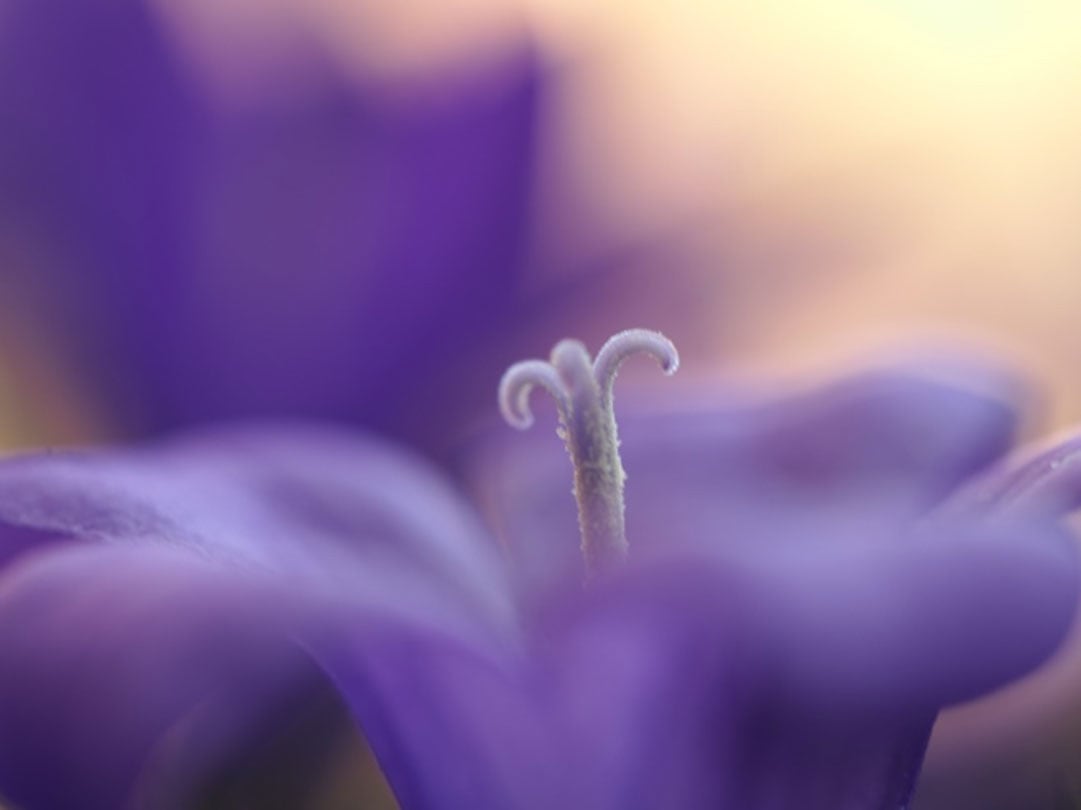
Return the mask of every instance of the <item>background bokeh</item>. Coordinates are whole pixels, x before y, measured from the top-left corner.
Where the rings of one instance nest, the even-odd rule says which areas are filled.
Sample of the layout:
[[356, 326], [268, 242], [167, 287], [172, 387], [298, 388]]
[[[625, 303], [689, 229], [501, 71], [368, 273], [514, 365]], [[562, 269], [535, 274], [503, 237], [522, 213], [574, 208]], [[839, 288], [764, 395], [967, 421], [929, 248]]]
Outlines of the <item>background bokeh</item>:
[[[203, 421], [253, 415], [346, 419], [390, 433], [439, 458], [493, 409], [492, 383], [501, 367], [571, 331], [593, 343], [629, 323], [660, 328], [679, 342], [691, 377], [736, 379], [816, 374], [891, 343], [944, 338], [1008, 360], [1033, 386], [1032, 437], [1081, 421], [1081, 269], [1081, 7], [1069, 2], [873, 0], [649, 3], [639, 0], [129, 0], [111, 4], [0, 0], [0, 442], [10, 448], [141, 437]], [[1081, 789], [1081, 640], [1046, 671], [1004, 694], [947, 715], [934, 739], [918, 808], [1071, 807]], [[490, 317], [461, 324], [459, 315], [480, 296]]]

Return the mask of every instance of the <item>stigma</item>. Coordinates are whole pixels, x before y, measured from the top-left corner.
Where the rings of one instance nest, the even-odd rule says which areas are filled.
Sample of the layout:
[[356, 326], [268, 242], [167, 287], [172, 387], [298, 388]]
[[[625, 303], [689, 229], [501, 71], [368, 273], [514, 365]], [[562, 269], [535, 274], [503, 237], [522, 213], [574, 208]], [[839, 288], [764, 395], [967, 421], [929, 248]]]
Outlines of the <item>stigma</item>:
[[678, 369], [679, 357], [674, 344], [658, 332], [642, 329], [632, 329], [616, 334], [608, 340], [593, 359], [580, 341], [567, 339], [560, 341], [552, 350], [549, 361], [527, 360], [512, 365], [503, 375], [499, 388], [499, 406], [504, 417], [512, 427], [527, 429], [534, 423], [529, 400], [533, 388], [542, 388], [555, 400], [560, 420], [559, 435], [563, 438], [574, 469], [574, 494], [577, 502], [583, 554], [587, 576], [592, 576], [622, 562], [628, 551], [625, 529], [623, 488], [626, 476], [618, 453], [619, 441], [613, 406], [614, 380], [623, 361], [632, 355], [645, 354], [655, 358], [665, 373], [671, 375]]

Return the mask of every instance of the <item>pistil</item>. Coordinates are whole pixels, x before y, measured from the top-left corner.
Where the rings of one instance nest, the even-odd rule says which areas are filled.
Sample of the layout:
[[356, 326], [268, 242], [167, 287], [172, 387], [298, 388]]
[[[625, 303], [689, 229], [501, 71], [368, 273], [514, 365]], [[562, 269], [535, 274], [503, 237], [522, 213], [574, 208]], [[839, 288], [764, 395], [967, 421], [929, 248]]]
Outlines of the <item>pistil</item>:
[[560, 419], [559, 435], [564, 439], [574, 470], [574, 493], [577, 503], [583, 553], [587, 575], [594, 575], [617, 564], [625, 558], [628, 548], [625, 531], [623, 490], [626, 476], [619, 455], [619, 441], [613, 406], [613, 384], [622, 361], [635, 354], [648, 354], [657, 360], [667, 375], [677, 371], [679, 360], [675, 346], [660, 333], [642, 329], [623, 331], [609, 339], [592, 361], [584, 345], [577, 340], [562, 340], [553, 349], [549, 361], [527, 360], [511, 366], [501, 380], [499, 392], [500, 408], [507, 421], [516, 428], [525, 429], [534, 423], [528, 397], [533, 387], [542, 387], [555, 399]]

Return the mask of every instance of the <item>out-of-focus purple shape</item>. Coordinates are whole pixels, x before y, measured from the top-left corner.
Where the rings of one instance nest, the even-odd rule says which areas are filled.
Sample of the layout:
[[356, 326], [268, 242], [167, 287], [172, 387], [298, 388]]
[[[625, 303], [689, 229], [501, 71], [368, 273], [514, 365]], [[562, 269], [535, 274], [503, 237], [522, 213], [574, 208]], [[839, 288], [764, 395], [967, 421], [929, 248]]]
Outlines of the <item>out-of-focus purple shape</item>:
[[[404, 810], [511, 808], [515, 810], [738, 807], [744, 810], [895, 810], [907, 803], [934, 715], [942, 705], [978, 696], [1038, 665], [1058, 645], [1073, 618], [1078, 588], [1076, 550], [1055, 519], [1037, 508], [1002, 520], [964, 511], [935, 518], [935, 508], [1007, 447], [1015, 424], [1011, 408], [992, 396], [906, 373], [884, 372], [755, 412], [654, 416], [651, 434], [627, 432], [628, 465], [657, 470], [657, 489], [631, 493], [631, 565], [584, 590], [569, 572], [537, 582], [509, 572], [469, 505], [430, 468], [377, 441], [340, 432], [285, 427], [210, 432], [145, 450], [26, 457], [0, 464], [0, 546], [8, 560], [0, 584], [0, 792], [30, 806], [114, 808], [155, 785], [152, 752], [195, 715], [203, 752], [225, 749], [258, 712], [317, 665], [353, 711]], [[562, 515], [526, 512], [524, 541], [564, 544]], [[681, 519], [667, 535], [655, 517], [669, 514], [682, 483]], [[541, 489], [552, 483], [528, 453], [522, 461]], [[199, 758], [172, 769], [197, 781]]]
[[433, 426], [429, 401], [442, 400], [449, 416], [464, 393], [451, 369], [522, 316], [520, 286], [542, 69], [528, 43], [507, 43], [504, 56], [406, 86], [357, 81], [314, 45], [286, 56], [303, 68], [304, 80], [238, 103], [215, 102], [194, 77], [165, 24], [144, 1], [11, 0], [0, 11], [0, 242], [22, 260], [5, 262], [2, 281], [7, 296], [20, 296], [62, 343], [87, 385], [105, 394], [115, 423], [122, 432], [152, 432], [201, 421], [250, 415], [292, 415], [353, 420], [423, 441], [446, 425]]
[[[773, 398], [729, 392], [725, 405], [689, 405], [679, 416], [616, 402], [627, 485], [628, 540], [639, 554], [701, 540], [701, 521], [708, 521], [725, 546], [749, 543], [800, 544], [808, 522], [827, 524], [835, 537], [887, 532], [930, 510], [972, 474], [1008, 450], [1018, 415], [1004, 403], [1017, 393], [1017, 380], [991, 368], [958, 372], [938, 382], [914, 363], [885, 369], [868, 369], [826, 386]], [[498, 429], [472, 454], [478, 500], [489, 507], [528, 590], [565, 577], [579, 566], [574, 502], [566, 494], [567, 454], [544, 430], [512, 436]]]
[[[1046, 672], [1010, 694], [955, 718], [933, 746], [927, 775], [913, 805], [920, 810], [1026, 810], [1037, 807], [1070, 807], [1078, 803], [1077, 764], [1081, 749], [1076, 731], [1079, 659], [1077, 626]], [[1081, 507], [1081, 435], [1075, 431], [1065, 437], [1060, 436], [1028, 453], [1009, 458], [967, 485], [962, 493], [951, 500], [951, 511], [999, 514], [1042, 512], [1072, 515]]]

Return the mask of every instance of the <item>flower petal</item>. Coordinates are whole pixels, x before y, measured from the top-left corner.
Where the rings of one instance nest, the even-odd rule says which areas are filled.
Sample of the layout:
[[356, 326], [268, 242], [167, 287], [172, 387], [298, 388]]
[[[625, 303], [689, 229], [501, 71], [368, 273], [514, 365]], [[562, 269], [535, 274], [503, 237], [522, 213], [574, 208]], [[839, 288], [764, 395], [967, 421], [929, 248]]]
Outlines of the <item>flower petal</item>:
[[[346, 628], [423, 627], [445, 639], [473, 640], [506, 635], [517, 619], [499, 565], [471, 511], [431, 468], [379, 441], [328, 429], [278, 426], [218, 429], [142, 450], [29, 456], [0, 463], [0, 537], [8, 561], [0, 576], [0, 718], [9, 745], [0, 748], [0, 789], [30, 806], [117, 807], [128, 801], [134, 779], [143, 779], [142, 790], [161, 789], [156, 780], [193, 778], [288, 693], [311, 688], [315, 675], [303, 639]], [[149, 779], [154, 750], [210, 701], [222, 708], [196, 731], [202, 756]]]
[[[31, 554], [8, 569], [0, 583], [0, 695], [0, 784], [7, 798], [29, 807], [82, 807], [106, 810], [135, 805], [133, 790], [157, 790], [144, 775], [152, 768], [154, 753], [172, 731], [207, 704], [226, 694], [232, 699], [217, 702], [214, 716], [200, 718], [201, 755], [205, 764], [258, 720], [261, 712], [285, 694], [309, 686], [313, 670], [302, 652], [281, 631], [281, 606], [191, 557], [172, 549], [80, 546]], [[196, 768], [193, 761], [172, 768]]]
[[529, 810], [550, 807], [630, 808], [732, 806], [752, 810], [777, 810], [797, 806], [819, 810], [888, 810], [906, 804], [935, 714], [943, 706], [978, 696], [1031, 670], [1055, 650], [1073, 618], [1079, 583], [1076, 551], [1064, 533], [1043, 521], [1028, 520], [1011, 526], [955, 523], [927, 528], [905, 543], [823, 541], [807, 547], [758, 551], [740, 545], [718, 552], [690, 546], [633, 568], [585, 594], [562, 593], [531, 631], [526, 649], [466, 646], [452, 639], [434, 640], [427, 631], [359, 637], [318, 658], [342, 686], [405, 808], [495, 806]]
[[[635, 555], [653, 547], [703, 543], [804, 542], [806, 521], [834, 523], [835, 533], [887, 536], [940, 502], [961, 481], [990, 464], [1009, 447], [1018, 420], [1009, 396], [1015, 388], [1000, 371], [973, 369], [951, 380], [897, 368], [865, 372], [802, 395], [752, 407], [695, 410], [660, 414], [620, 413], [621, 452], [628, 475], [626, 491], [628, 539]], [[474, 474], [476, 484], [525, 581], [542, 590], [546, 583], [578, 577], [578, 530], [573, 499], [567, 495], [571, 470], [558, 442], [546, 436], [515, 437], [514, 445], [502, 438], [478, 460]]]
[[789, 560], [771, 562], [772, 593], [752, 608], [760, 637], [771, 639], [786, 688], [806, 702], [816, 700], [830, 711], [889, 705], [903, 711], [928, 710], [977, 697], [1035, 668], [1060, 645], [1073, 620], [1078, 594], [1078, 552], [1070, 535], [1051, 521], [1034, 519], [1009, 523], [948, 522], [926, 526], [907, 542], [878, 548], [848, 544], [792, 554]]
[[1043, 511], [1064, 516], [1081, 506], [1081, 473], [1078, 466], [1081, 461], [1081, 436], [1074, 435], [1052, 441], [1047, 446], [1014, 455], [973, 481], [948, 502], [947, 507], [951, 512], [963, 511], [981, 513], [1007, 512], [1021, 509]]
[[351, 419], [431, 439], [431, 399], [445, 400], [444, 418], [463, 392], [454, 376], [441, 373], [514, 319], [518, 260], [525, 236], [541, 70], [531, 45], [523, 41], [501, 43], [482, 68], [452, 66], [409, 87], [353, 79], [299, 30], [286, 46], [232, 54], [265, 65], [287, 62], [293, 82], [263, 83], [265, 95], [226, 102], [198, 82], [177, 35], [149, 0], [13, 0], [0, 15], [0, 242], [8, 284], [51, 330], [70, 367], [88, 374], [87, 386], [104, 386], [115, 423], [125, 430], [156, 431], [211, 419], [264, 415]]
[[210, 430], [146, 449], [105, 453], [58, 453], [13, 459], [0, 466], [0, 522], [9, 528], [87, 541], [172, 546], [203, 559], [271, 580], [287, 578], [295, 590], [321, 593], [324, 598], [410, 606], [416, 613], [463, 624], [509, 621], [510, 597], [493, 553], [469, 507], [425, 464], [382, 442], [338, 430], [267, 425]]

